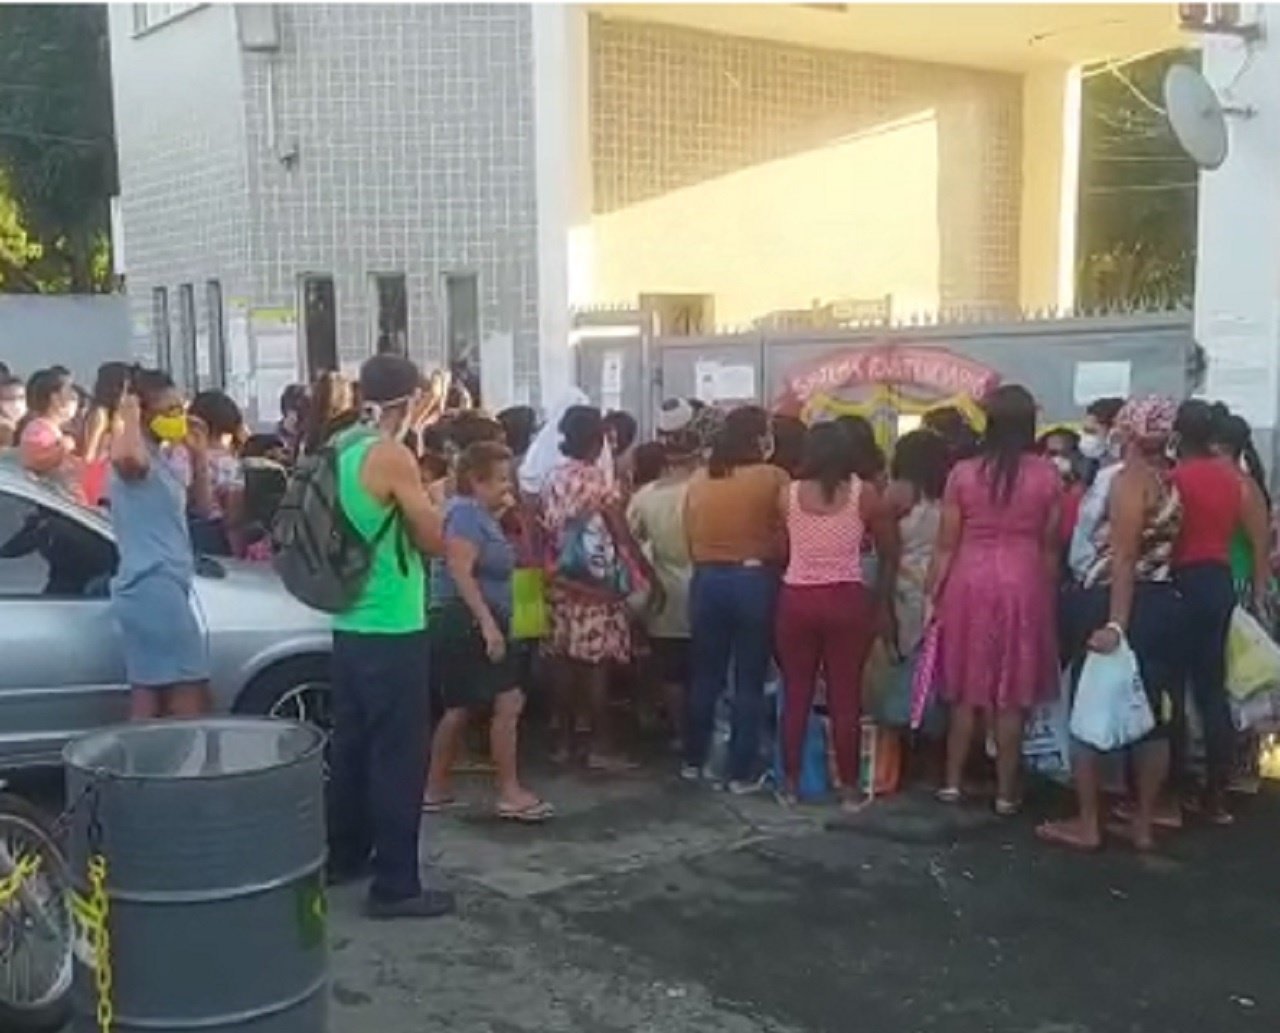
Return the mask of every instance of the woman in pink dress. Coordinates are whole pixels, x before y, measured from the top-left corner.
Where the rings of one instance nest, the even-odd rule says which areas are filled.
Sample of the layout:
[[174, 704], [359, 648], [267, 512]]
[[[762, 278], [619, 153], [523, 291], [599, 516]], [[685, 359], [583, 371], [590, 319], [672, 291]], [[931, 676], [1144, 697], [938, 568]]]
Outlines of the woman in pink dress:
[[997, 814], [1010, 815], [1018, 809], [1017, 777], [1023, 726], [1029, 709], [1056, 696], [1059, 680], [1056, 637], [1055, 590], [1061, 544], [1059, 537], [1061, 482], [1054, 465], [1034, 454], [1036, 407], [1031, 394], [1018, 385], [997, 388], [986, 400], [987, 428], [979, 456], [957, 463], [947, 483], [931, 582], [940, 620], [939, 694], [951, 705], [945, 780], [938, 799], [953, 803], [959, 801], [962, 772], [972, 743], [978, 710], [984, 712], [994, 729], [997, 749]]

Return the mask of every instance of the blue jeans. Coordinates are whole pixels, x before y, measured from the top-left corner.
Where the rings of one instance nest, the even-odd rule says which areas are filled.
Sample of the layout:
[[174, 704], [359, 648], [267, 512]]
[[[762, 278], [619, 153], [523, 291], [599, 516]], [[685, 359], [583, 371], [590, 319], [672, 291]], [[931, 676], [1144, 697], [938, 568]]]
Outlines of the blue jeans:
[[372, 857], [373, 879], [369, 895], [385, 902], [420, 895], [419, 831], [430, 731], [428, 676], [429, 642], [426, 631], [403, 634], [333, 633], [332, 731], [329, 756], [328, 823], [331, 868], [342, 874], [357, 874]]
[[696, 564], [692, 578], [689, 607], [692, 635], [692, 689], [689, 700], [684, 762], [700, 768], [706, 763], [714, 722], [716, 704], [727, 685], [730, 666], [733, 670], [732, 713], [728, 774], [730, 780], [747, 780], [756, 775], [761, 727], [764, 719], [764, 686], [772, 653], [774, 614], [779, 575], [772, 567], [723, 564]]

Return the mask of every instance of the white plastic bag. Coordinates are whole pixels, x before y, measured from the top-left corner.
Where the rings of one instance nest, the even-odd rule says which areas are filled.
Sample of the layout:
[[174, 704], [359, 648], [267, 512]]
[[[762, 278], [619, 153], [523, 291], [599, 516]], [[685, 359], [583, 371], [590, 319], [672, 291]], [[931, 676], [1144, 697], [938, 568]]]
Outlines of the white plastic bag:
[[1084, 663], [1070, 719], [1070, 732], [1075, 739], [1098, 750], [1109, 751], [1129, 745], [1150, 732], [1156, 723], [1144, 690], [1136, 658], [1127, 641], [1122, 640], [1117, 649], [1109, 654], [1090, 651]]

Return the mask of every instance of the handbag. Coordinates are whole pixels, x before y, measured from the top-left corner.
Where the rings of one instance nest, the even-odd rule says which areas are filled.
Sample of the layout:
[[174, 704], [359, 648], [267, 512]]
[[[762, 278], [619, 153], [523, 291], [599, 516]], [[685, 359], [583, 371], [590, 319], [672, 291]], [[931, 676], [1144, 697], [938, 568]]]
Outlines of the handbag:
[[597, 513], [570, 521], [563, 530], [552, 566], [554, 576], [624, 598], [632, 592], [629, 572], [614, 541], [613, 536], [602, 516]]
[[521, 567], [512, 572], [512, 599], [511, 638], [518, 641], [541, 639], [549, 633], [549, 617], [546, 600], [546, 575], [542, 569], [534, 567]]
[[1104, 752], [1130, 745], [1149, 733], [1155, 726], [1155, 719], [1145, 692], [1136, 657], [1127, 641], [1122, 639], [1116, 650], [1110, 653], [1089, 652], [1082, 669], [1069, 723], [1071, 735], [1080, 742]]
[[[879, 692], [874, 695], [870, 712], [879, 726], [889, 729], [912, 729], [912, 710], [915, 676], [920, 664], [922, 642], [906, 658], [886, 659], [880, 671]], [[919, 725], [915, 727], [929, 737], [934, 737], [945, 732], [945, 711], [935, 693], [926, 701]]]

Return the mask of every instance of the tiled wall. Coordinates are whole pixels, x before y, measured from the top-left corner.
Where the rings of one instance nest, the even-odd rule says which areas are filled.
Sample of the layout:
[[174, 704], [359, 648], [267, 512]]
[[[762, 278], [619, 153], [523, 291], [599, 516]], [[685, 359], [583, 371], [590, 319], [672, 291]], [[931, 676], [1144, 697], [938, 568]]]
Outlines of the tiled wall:
[[293, 305], [298, 274], [317, 271], [334, 275], [343, 360], [356, 360], [370, 353], [371, 272], [407, 273], [410, 350], [417, 360], [438, 361], [443, 353], [443, 275], [448, 272], [477, 272], [483, 332], [514, 335], [517, 382], [536, 384], [536, 249], [529, 14], [519, 5], [281, 5], [282, 50], [274, 73], [278, 145], [297, 146], [297, 164], [289, 170], [269, 151], [266, 57], [244, 55], [249, 152], [248, 175], [254, 215], [249, 225], [250, 271], [262, 305]]
[[[240, 50], [231, 6], [209, 5], [135, 39], [129, 5], [112, 6], [112, 40], [130, 299], [145, 349], [153, 285], [169, 286], [171, 312], [176, 312], [176, 284], [192, 281], [201, 306], [205, 278], [221, 278], [225, 300], [242, 299], [252, 307], [294, 307], [301, 273], [325, 273], [335, 277], [340, 357], [353, 364], [371, 352], [371, 272], [401, 272], [407, 275], [410, 350], [417, 360], [435, 362], [443, 355], [443, 275], [449, 271], [478, 274], [482, 332], [514, 336], [516, 382], [537, 395], [536, 249], [532, 74], [528, 9], [495, 5], [277, 5], [282, 48], [274, 57]], [[273, 78], [275, 149], [269, 144], [268, 87]], [[276, 154], [296, 148], [296, 161], [286, 168]]]
[[121, 180], [121, 202], [134, 354], [142, 361], [156, 362], [151, 321], [151, 290], [164, 285], [170, 293], [171, 332], [175, 355], [178, 349], [177, 284], [190, 283], [195, 287], [198, 324], [206, 326], [204, 280], [220, 278], [225, 299], [249, 290], [246, 226], [249, 218], [242, 90], [231, 6], [206, 5], [143, 36], [134, 36], [132, 5], [111, 4], [109, 11], [116, 136]]
[[[939, 131], [940, 306], [1016, 302], [1018, 294], [1018, 228], [1020, 197], [1020, 80], [1016, 76], [837, 51], [812, 49], [594, 15], [591, 20], [591, 131], [595, 212], [605, 213], [752, 165], [804, 152], [849, 134], [863, 132], [929, 108], [935, 111]], [[832, 189], [857, 189], [857, 184], [831, 184]]]

